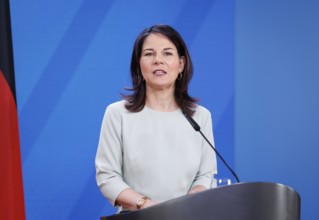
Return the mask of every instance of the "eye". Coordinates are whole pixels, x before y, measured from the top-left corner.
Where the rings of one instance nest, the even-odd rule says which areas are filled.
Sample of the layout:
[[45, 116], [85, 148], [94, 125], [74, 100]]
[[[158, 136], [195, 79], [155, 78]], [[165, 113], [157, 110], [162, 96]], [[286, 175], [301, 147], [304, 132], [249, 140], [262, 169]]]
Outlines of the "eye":
[[152, 56], [154, 54], [152, 52], [148, 52], [143, 55], [145, 56]]
[[170, 52], [164, 52], [165, 57], [166, 56], [169, 56], [174, 55]]

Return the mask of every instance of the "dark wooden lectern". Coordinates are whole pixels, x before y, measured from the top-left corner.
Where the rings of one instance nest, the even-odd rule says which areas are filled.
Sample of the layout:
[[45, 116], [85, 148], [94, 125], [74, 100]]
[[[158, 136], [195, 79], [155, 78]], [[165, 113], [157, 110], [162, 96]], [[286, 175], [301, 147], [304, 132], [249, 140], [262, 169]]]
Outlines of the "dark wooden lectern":
[[298, 193], [291, 188], [281, 184], [258, 182], [253, 182], [249, 183], [241, 183], [228, 186], [220, 187], [195, 194], [185, 196], [162, 203], [152, 207], [124, 214], [105, 217], [101, 217], [101, 220], [300, 220], [300, 197]]

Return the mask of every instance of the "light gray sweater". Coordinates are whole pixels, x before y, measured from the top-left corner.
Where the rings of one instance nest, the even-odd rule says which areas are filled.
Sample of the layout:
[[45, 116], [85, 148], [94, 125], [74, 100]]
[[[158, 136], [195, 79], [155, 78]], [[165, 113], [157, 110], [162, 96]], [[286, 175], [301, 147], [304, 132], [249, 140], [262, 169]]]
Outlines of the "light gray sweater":
[[[105, 112], [102, 124], [99, 143], [95, 161], [96, 167], [96, 177], [97, 183], [103, 195], [114, 205], [117, 197], [123, 190], [130, 187], [134, 190], [159, 202], [166, 201], [186, 194], [193, 187], [197, 185], [203, 185], [209, 188], [213, 175], [217, 173], [216, 157], [214, 152], [201, 136], [200, 134], [193, 129], [182, 113], [180, 109], [173, 112], [159, 112], [146, 107], [141, 111], [137, 113], [133, 113], [126, 110], [124, 106], [125, 101], [119, 101], [108, 106]], [[213, 139], [211, 115], [207, 109], [198, 105], [195, 113], [193, 117], [200, 126], [203, 133], [213, 143]]]

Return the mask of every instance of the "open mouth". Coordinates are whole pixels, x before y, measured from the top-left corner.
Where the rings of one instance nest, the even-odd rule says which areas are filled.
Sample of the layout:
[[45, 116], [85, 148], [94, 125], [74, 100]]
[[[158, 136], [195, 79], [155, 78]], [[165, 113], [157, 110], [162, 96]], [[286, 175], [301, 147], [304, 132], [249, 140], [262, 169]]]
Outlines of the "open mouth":
[[153, 74], [157, 76], [161, 76], [166, 74], [166, 71], [160, 69], [156, 69], [158, 70], [153, 71]]

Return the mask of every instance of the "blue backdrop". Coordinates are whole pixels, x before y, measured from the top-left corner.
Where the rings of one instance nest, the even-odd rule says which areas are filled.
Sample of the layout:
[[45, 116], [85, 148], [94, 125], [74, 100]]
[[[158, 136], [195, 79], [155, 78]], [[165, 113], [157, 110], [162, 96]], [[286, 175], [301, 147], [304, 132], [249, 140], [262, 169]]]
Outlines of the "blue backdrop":
[[235, 31], [236, 35], [235, 44], [235, 64], [236, 68], [235, 77], [235, 157], [237, 171], [244, 180], [255, 181], [264, 181], [279, 182], [293, 187], [300, 193], [302, 200], [302, 220], [309, 220], [318, 219], [319, 175], [318, 169], [319, 141], [319, 27], [319, 1], [314, 0], [300, 1], [271, 0], [262, 2], [249, 0], [236, 1]]
[[[212, 111], [216, 146], [237, 172], [242, 181], [266, 181], [283, 183], [297, 189], [302, 198], [302, 220], [317, 219], [316, 207], [318, 203], [319, 159], [318, 139], [319, 121], [319, 25], [319, 2], [315, 0], [300, 1], [270, 0], [266, 2], [251, 1], [215, 0], [138, 1], [110, 0], [26, 1], [11, 0], [11, 9], [18, 107], [19, 114], [24, 186], [27, 220], [56, 219], [97, 219], [114, 211], [100, 193], [95, 182], [94, 162], [101, 122], [105, 108], [108, 104], [120, 99], [119, 93], [126, 87], [130, 86], [129, 65], [133, 42], [142, 29], [159, 22], [173, 25], [184, 37], [194, 61], [195, 73], [190, 89], [192, 95], [201, 98], [201, 104]], [[223, 165], [219, 163], [220, 176], [230, 176]]]
[[[70, 0], [43, 1], [37, 0], [30, 2], [11, 0], [11, 9], [17, 94], [19, 115], [25, 198], [27, 219], [33, 220], [52, 219], [97, 219], [102, 215], [109, 215], [114, 211], [96, 187], [94, 162], [101, 122], [105, 108], [110, 103], [120, 99], [119, 93], [124, 91], [123, 87], [130, 87], [129, 67], [132, 48], [135, 38], [145, 28], [156, 23], [164, 23], [174, 26], [184, 38], [189, 48], [194, 63], [195, 73], [190, 89], [193, 96], [201, 98], [201, 103], [212, 112], [213, 117], [216, 146], [234, 168], [234, 132], [233, 128], [234, 100], [233, 96], [234, 84], [234, 4], [232, 0], [200, 1], [184, 0], [172, 1], [166, 0], [152, 1]], [[219, 167], [221, 176], [230, 176], [221, 163]]]

